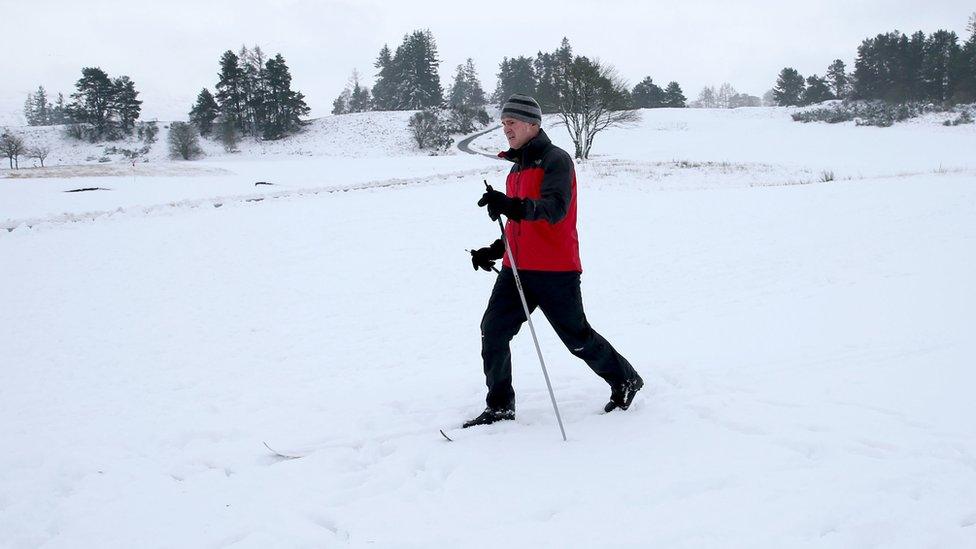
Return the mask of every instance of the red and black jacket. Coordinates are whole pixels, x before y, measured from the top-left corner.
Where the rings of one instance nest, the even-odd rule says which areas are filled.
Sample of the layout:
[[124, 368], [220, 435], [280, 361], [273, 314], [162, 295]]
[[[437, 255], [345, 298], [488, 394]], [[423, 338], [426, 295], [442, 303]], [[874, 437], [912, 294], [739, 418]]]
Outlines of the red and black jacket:
[[[519, 270], [582, 272], [576, 224], [577, 214], [576, 178], [572, 158], [563, 150], [553, 145], [544, 131], [540, 129], [539, 134], [519, 149], [510, 149], [497, 155], [514, 163], [506, 181], [506, 195], [523, 199], [525, 206], [524, 218], [520, 221], [507, 220], [505, 232]], [[506, 268], [511, 266], [506, 254], [503, 264]]]

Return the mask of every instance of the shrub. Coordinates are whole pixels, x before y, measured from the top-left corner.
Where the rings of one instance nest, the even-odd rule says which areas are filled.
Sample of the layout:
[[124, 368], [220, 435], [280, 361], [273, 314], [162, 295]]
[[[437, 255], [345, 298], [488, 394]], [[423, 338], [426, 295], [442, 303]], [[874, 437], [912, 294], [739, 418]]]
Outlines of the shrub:
[[192, 124], [181, 122], [173, 122], [170, 127], [168, 139], [169, 149], [171, 157], [176, 158], [181, 158], [185, 160], [192, 160], [204, 155], [199, 143], [199, 136], [196, 129]]
[[950, 120], [946, 120], [943, 124], [946, 126], [955, 126], [974, 123], [974, 119], [972, 115], [968, 110], [963, 110], [957, 118]]
[[450, 129], [437, 110], [424, 110], [413, 115], [408, 124], [412, 134], [420, 149], [425, 149], [434, 152], [446, 150], [451, 145]]
[[847, 101], [827, 107], [806, 110], [792, 114], [793, 120], [806, 123], [811, 122], [817, 122], [836, 123], [854, 121], [859, 126], [869, 126], [888, 127], [895, 123], [919, 116], [926, 113], [942, 110], [934, 105], [918, 103], [892, 104], [880, 101]]

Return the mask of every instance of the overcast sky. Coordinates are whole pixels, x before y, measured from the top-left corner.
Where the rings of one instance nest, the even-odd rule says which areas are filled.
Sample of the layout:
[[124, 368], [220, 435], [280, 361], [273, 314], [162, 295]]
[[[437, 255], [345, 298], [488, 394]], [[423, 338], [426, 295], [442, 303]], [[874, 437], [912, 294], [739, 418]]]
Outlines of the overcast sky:
[[976, 8], [973, 0], [946, 0], [923, 3], [917, 0], [822, 0], [802, 3], [762, 0], [659, 2], [628, 0], [536, 0], [531, 2], [381, 1], [243, 0], [168, 0], [153, 2], [138, 0], [0, 0], [0, 41], [6, 60], [0, 81], [0, 122], [10, 123], [12, 115], [21, 113], [26, 94], [42, 84], [53, 98], [59, 91], [69, 95], [84, 66], [99, 66], [111, 76], [129, 75], [144, 101], [142, 119], [182, 120], [201, 88], [214, 86], [222, 51], [258, 44], [267, 54], [282, 53], [291, 69], [294, 87], [305, 94], [313, 116], [326, 115], [355, 68], [372, 85], [376, 55], [384, 43], [395, 49], [406, 32], [429, 28], [436, 39], [442, 63], [439, 74], [446, 89], [457, 65], [472, 57], [487, 92], [494, 90], [498, 65], [504, 56], [532, 55], [557, 48], [562, 37], [568, 37], [576, 53], [598, 58], [615, 66], [631, 86], [648, 75], [661, 85], [675, 79], [692, 100], [704, 85], [732, 84], [741, 92], [759, 95], [771, 88], [780, 69], [792, 65], [804, 75], [823, 74], [832, 59], [842, 58], [851, 69], [861, 39], [895, 29], [907, 32], [946, 29], [963, 36], [967, 21]]

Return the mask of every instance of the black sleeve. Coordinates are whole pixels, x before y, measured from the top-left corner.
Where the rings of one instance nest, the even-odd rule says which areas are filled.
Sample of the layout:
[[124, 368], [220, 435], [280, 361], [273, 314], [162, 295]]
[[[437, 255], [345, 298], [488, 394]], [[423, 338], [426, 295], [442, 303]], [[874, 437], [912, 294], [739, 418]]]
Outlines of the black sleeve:
[[572, 196], [573, 163], [568, 154], [558, 149], [554, 154], [549, 154], [543, 159], [542, 166], [544, 172], [539, 199], [525, 199], [525, 219], [530, 221], [545, 220], [552, 224], [559, 222], [566, 216]]

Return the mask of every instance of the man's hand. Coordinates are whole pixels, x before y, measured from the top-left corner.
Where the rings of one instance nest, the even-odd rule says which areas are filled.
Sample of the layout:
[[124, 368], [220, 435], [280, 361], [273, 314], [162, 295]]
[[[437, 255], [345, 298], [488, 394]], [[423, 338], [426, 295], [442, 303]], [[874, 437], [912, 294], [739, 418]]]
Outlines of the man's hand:
[[504, 215], [511, 220], [520, 221], [524, 216], [525, 207], [523, 200], [518, 198], [511, 198], [500, 192], [488, 186], [488, 189], [477, 203], [479, 207], [487, 206], [489, 217], [494, 221], [499, 219], [500, 215]]
[[504, 244], [500, 238], [488, 247], [486, 247], [471, 251], [473, 269], [477, 270], [479, 268], [489, 272], [494, 266], [494, 260], [500, 259], [504, 256], [505, 250]]

